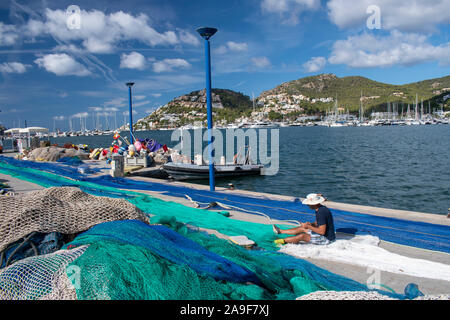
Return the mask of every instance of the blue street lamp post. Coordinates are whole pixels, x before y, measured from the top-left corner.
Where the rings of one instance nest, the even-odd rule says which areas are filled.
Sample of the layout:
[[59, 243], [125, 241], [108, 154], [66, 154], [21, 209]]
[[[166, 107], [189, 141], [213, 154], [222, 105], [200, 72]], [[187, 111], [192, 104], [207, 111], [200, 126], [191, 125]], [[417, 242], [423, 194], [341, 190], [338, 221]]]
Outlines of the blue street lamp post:
[[210, 191], [215, 191], [215, 180], [214, 157], [212, 129], [213, 125], [212, 112], [212, 106], [211, 83], [211, 73], [210, 50], [210, 44], [209, 40], [218, 30], [214, 28], [203, 27], [196, 30], [205, 41], [205, 58], [206, 80], [206, 88], [207, 110], [208, 136], [209, 167], [209, 173]]
[[130, 125], [129, 123], [130, 129], [130, 143], [132, 144], [134, 143], [133, 132], [133, 128], [132, 109], [132, 95], [131, 88], [134, 84], [133, 82], [129, 82], [125, 84], [128, 86], [129, 92], [129, 111]]

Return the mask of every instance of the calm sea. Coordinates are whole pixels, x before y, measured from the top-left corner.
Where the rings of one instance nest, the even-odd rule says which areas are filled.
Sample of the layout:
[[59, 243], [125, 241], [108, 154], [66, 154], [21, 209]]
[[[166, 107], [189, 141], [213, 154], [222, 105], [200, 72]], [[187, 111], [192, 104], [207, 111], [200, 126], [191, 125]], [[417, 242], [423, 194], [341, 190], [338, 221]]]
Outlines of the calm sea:
[[[216, 181], [218, 186], [225, 186], [231, 182], [238, 188], [252, 191], [302, 197], [310, 193], [323, 193], [331, 201], [441, 214], [446, 214], [450, 204], [450, 125], [431, 125], [426, 126], [345, 127], [341, 128], [313, 127], [295, 127], [279, 128], [280, 146], [280, 165], [278, 174], [274, 176], [260, 176]], [[112, 136], [51, 138], [52, 143], [63, 144], [67, 142], [88, 144], [91, 148], [111, 146]], [[172, 131], [146, 131], [136, 133], [137, 138], [151, 138], [172, 148], [177, 142], [171, 142]]]

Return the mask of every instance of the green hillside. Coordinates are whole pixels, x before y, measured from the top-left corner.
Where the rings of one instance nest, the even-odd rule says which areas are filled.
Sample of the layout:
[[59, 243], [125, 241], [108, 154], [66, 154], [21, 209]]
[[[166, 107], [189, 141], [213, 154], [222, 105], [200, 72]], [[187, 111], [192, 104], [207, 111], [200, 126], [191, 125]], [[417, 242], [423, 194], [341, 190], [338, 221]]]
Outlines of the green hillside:
[[[318, 76], [308, 77], [282, 84], [271, 90], [262, 93], [260, 97], [274, 94], [303, 95], [313, 99], [332, 97], [338, 99], [339, 106], [352, 112], [359, 111], [361, 92], [363, 96], [365, 110], [378, 111], [385, 111], [387, 102], [392, 102], [402, 104], [415, 103], [416, 93], [420, 102], [422, 98], [428, 107], [428, 100], [430, 100], [432, 108], [438, 107], [442, 101], [442, 97], [446, 94], [444, 89], [448, 89], [447, 94], [450, 93], [450, 76], [413, 83], [405, 85], [392, 85], [378, 82], [359, 76], [352, 76], [340, 78], [332, 74], [323, 74]], [[333, 106], [334, 102], [330, 103], [316, 103], [315, 109], [318, 111], [323, 111]]]
[[[207, 116], [206, 111], [206, 99], [204, 90], [200, 90], [175, 98], [148, 116], [142, 119], [134, 126], [138, 129], [147, 128], [149, 123], [153, 123], [156, 127], [173, 126], [181, 126], [198, 122], [206, 123]], [[222, 121], [230, 123], [243, 116], [250, 116], [253, 104], [250, 98], [242, 93], [226, 89], [212, 89], [212, 99], [214, 119], [216, 123]]]

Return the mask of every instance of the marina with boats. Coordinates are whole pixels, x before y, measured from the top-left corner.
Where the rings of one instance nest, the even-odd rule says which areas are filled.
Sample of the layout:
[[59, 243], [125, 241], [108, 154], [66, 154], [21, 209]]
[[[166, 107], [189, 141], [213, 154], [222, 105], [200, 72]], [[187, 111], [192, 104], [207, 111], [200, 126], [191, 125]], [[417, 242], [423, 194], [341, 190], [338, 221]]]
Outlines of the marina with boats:
[[[386, 103], [387, 112], [372, 112], [369, 117], [364, 117], [363, 111], [355, 115], [348, 112], [343, 112], [338, 110], [337, 106], [332, 110], [326, 111], [324, 116], [303, 116], [292, 122], [284, 122], [270, 121], [269, 119], [253, 121], [252, 119], [245, 118], [238, 122], [229, 124], [225, 126], [215, 126], [216, 129], [250, 129], [273, 128], [291, 127], [300, 126], [309, 127], [313, 126], [336, 127], [386, 126], [390, 126], [397, 125], [401, 126], [422, 125], [440, 125], [450, 124], [449, 112], [445, 112], [442, 110], [431, 112], [429, 107], [424, 111], [423, 101], [421, 105], [417, 104], [414, 107], [409, 104], [406, 106], [393, 103]], [[12, 128], [4, 131], [3, 139], [15, 138], [27, 135], [29, 129], [32, 135], [37, 133], [41, 137], [56, 137], [103, 136], [113, 135], [115, 131], [113, 130], [90, 129], [84, 128], [80, 130], [65, 131], [55, 130], [51, 132], [48, 128], [34, 127], [27, 128]], [[198, 124], [190, 124], [178, 127], [171, 126], [158, 128], [152, 130], [192, 130], [206, 128], [200, 123]], [[135, 131], [148, 131], [145, 129], [135, 129]]]

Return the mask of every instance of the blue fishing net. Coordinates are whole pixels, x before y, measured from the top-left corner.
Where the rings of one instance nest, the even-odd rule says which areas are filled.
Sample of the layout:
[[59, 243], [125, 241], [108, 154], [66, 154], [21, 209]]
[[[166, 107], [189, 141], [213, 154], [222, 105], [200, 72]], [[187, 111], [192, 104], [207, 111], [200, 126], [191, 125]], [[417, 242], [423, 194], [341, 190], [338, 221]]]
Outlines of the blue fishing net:
[[140, 221], [134, 220], [116, 221], [104, 223], [95, 226], [77, 237], [70, 245], [78, 246], [94, 242], [107, 240], [116, 241], [146, 248], [157, 255], [180, 265], [187, 265], [200, 274], [207, 275], [217, 280], [224, 280], [232, 282], [248, 282], [259, 283], [258, 279], [254, 273], [218, 255], [208, 251], [193, 241], [186, 238], [162, 225], [154, 225], [150, 226]]
[[66, 164], [72, 166], [79, 166], [83, 164], [83, 162], [79, 157], [75, 156], [76, 157], [64, 157], [57, 160], [57, 162]]

